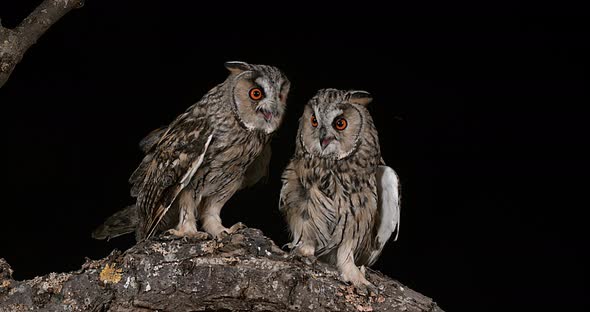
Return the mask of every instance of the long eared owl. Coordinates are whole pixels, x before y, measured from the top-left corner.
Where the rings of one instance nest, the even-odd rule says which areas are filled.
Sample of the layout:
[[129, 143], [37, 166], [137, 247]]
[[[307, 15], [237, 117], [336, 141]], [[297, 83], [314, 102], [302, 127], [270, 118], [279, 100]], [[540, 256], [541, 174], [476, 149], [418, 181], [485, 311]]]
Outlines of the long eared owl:
[[366, 91], [345, 91], [333, 89], [322, 89], [308, 103], [301, 118], [297, 136], [295, 154], [282, 175], [283, 182], [279, 206], [286, 218], [293, 240], [289, 245], [298, 253], [304, 256], [314, 256], [321, 260], [337, 266], [343, 279], [357, 286], [369, 286], [361, 266], [370, 266], [376, 261], [386, 242], [395, 230], [399, 231], [400, 207], [399, 182], [395, 172], [385, 165], [381, 157], [377, 130], [366, 107], [373, 98]]
[[269, 142], [272, 134], [281, 124], [285, 111], [290, 82], [280, 70], [272, 66], [248, 64], [243, 62], [228, 62], [224, 65], [231, 73], [223, 83], [216, 86], [166, 127], [152, 132], [139, 144], [147, 155], [130, 178], [132, 196], [136, 197], [136, 204], [114, 215], [92, 234], [96, 238], [109, 238], [135, 230], [137, 240], [148, 238], [156, 232], [168, 230], [176, 236], [200, 236], [205, 233], [197, 232], [197, 219], [205, 231], [214, 236], [234, 231], [238, 225], [226, 228], [222, 225], [220, 214], [222, 207], [237, 190], [259, 179], [270, 158]]

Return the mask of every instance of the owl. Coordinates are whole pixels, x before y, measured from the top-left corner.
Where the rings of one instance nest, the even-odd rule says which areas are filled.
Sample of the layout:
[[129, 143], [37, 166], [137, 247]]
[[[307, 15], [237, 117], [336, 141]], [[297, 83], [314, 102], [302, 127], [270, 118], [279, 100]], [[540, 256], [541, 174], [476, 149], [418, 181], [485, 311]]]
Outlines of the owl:
[[298, 254], [336, 265], [343, 280], [360, 287], [372, 286], [364, 277], [364, 266], [370, 266], [377, 260], [384, 246], [394, 231], [399, 231], [400, 211], [399, 180], [394, 170], [386, 166], [381, 156], [377, 130], [366, 107], [373, 99], [366, 91], [345, 91], [333, 89], [322, 89], [309, 101], [299, 122], [295, 153], [282, 175], [282, 185], [279, 206], [289, 226], [292, 242], [288, 245]]
[[234, 231], [242, 226], [237, 224], [228, 229], [221, 223], [220, 212], [224, 205], [237, 190], [254, 183], [264, 175], [270, 156], [269, 143], [272, 135], [281, 124], [285, 111], [290, 82], [280, 70], [271, 66], [250, 64], [242, 62], [226, 62], [225, 67], [231, 72], [226, 80], [212, 89], [197, 102], [180, 115], [168, 126], [154, 131], [141, 142], [140, 146], [146, 155], [129, 180], [132, 186], [131, 195], [137, 199], [135, 204], [115, 214], [93, 233], [94, 238], [108, 238], [117, 236], [134, 229], [138, 241], [152, 236], [156, 231], [167, 231], [174, 235], [185, 237], [203, 237], [205, 233], [197, 231], [197, 220], [204, 230], [215, 237]]

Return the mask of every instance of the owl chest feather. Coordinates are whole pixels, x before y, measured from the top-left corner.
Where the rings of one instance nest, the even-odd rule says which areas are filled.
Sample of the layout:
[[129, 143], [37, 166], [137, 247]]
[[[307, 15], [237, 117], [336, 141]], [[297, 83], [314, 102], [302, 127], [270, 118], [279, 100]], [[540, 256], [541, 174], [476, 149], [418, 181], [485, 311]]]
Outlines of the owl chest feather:
[[351, 162], [342, 162], [334, 161], [330, 163], [321, 159], [305, 159], [300, 168], [300, 181], [307, 198], [307, 204], [301, 214], [310, 221], [318, 244], [318, 255], [327, 255], [345, 239], [353, 240], [355, 254], [359, 255], [371, 244], [373, 228], [377, 213], [377, 197], [375, 176], [370, 167], [363, 167], [351, 166]]
[[367, 214], [374, 215], [376, 210], [376, 203], [377, 199], [374, 175], [368, 168], [352, 168], [346, 164], [339, 164], [335, 162], [331, 164], [320, 164], [315, 161], [308, 161], [304, 166], [301, 182], [309, 197], [311, 203], [308, 207], [313, 215], [327, 215], [330, 217], [320, 219], [332, 224], [330, 228], [336, 225], [342, 217], [348, 214], [353, 218], [362, 217]]
[[336, 200], [339, 197], [347, 197], [352, 194], [362, 191], [366, 188], [371, 188], [375, 185], [371, 180], [375, 173], [369, 168], [353, 168], [345, 162], [327, 160], [315, 158], [304, 160], [301, 172], [301, 183], [304, 188], [308, 190], [315, 190], [320, 191], [321, 195], [332, 201]]

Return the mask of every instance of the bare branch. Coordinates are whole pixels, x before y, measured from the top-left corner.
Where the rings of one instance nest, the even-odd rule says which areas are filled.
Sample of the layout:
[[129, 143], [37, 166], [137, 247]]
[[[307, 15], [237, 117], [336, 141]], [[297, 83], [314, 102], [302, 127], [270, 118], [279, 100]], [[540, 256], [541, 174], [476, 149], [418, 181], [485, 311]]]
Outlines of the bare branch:
[[83, 4], [83, 0], [45, 0], [26, 18], [22, 21], [20, 25], [14, 29], [7, 29], [0, 24], [0, 89], [10, 76], [16, 66], [21, 60], [26, 51], [58, 20], [72, 9], [81, 7]]
[[94, 261], [88, 260], [78, 272], [51, 274], [24, 281], [12, 280], [10, 267], [0, 259], [0, 312], [43, 311], [107, 311], [114, 312], [145, 311], [312, 311], [316, 312], [339, 311], [443, 312], [440, 308], [430, 299], [377, 272], [367, 271], [367, 278], [380, 289], [378, 294], [360, 293], [351, 286], [340, 281], [336, 269], [318, 262], [311, 264], [295, 259], [280, 249], [257, 229], [245, 229], [219, 240], [194, 240], [158, 238], [141, 242], [124, 253], [116, 251], [106, 258]]

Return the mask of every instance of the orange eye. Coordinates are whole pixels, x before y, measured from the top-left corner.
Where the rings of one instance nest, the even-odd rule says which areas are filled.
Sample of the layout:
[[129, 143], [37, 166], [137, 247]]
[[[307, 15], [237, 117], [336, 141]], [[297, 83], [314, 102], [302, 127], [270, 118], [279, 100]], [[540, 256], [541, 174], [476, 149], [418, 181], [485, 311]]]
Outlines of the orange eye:
[[249, 91], [249, 95], [252, 100], [261, 100], [264, 96], [263, 91], [259, 88], [254, 88]]
[[340, 131], [341, 131], [347, 128], [347, 123], [346, 119], [342, 118], [338, 118], [334, 123], [334, 128]]
[[318, 126], [318, 122], [315, 115], [313, 114], [312, 113], [311, 120], [311, 124], [313, 127], [317, 127]]

